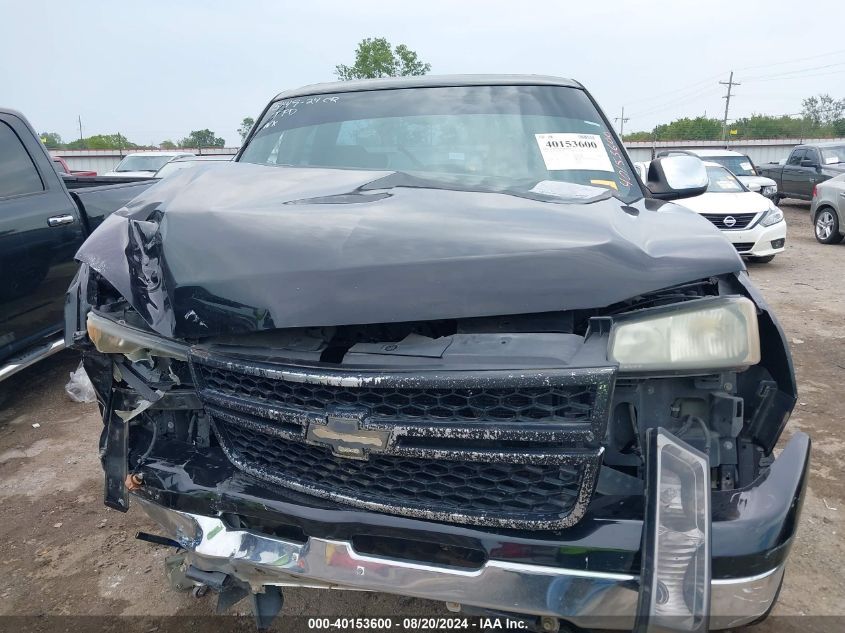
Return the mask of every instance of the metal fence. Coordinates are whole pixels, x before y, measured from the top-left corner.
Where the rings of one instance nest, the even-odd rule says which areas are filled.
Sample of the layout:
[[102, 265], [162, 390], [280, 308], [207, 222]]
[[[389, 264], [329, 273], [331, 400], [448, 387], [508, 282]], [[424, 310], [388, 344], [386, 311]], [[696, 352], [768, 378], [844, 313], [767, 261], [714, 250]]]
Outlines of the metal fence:
[[[838, 139], [782, 139], [748, 140], [730, 143], [728, 149], [749, 155], [756, 164], [774, 162], [787, 157], [791, 149], [797, 145], [805, 143], [838, 141], [845, 144], [845, 138]], [[50, 150], [53, 155], [63, 157], [72, 170], [92, 170], [101, 174], [112, 170], [126, 154], [157, 150]], [[669, 149], [718, 149], [726, 147], [722, 141], [637, 141], [624, 144], [633, 161], [646, 161], [651, 159], [655, 153]], [[235, 155], [239, 148], [187, 148], [173, 151], [181, 151], [205, 155], [213, 154], [228, 155]]]
[[[755, 164], [764, 164], [770, 162], [775, 162], [788, 156], [792, 148], [799, 144], [821, 142], [840, 142], [845, 144], [845, 138], [835, 139], [766, 139], [738, 141], [729, 143], [728, 149], [748, 155]], [[632, 160], [637, 161], [647, 161], [652, 159], [654, 153], [670, 149], [720, 149], [725, 148], [725, 143], [721, 141], [639, 141], [624, 143]]]
[[[133, 153], [142, 153], [164, 150], [120, 150], [116, 149], [102, 150], [49, 150], [52, 155], [63, 158], [72, 170], [96, 171], [99, 175], [113, 170], [124, 156]], [[174, 150], [165, 150], [205, 155], [235, 155], [239, 148], [182, 148]]]

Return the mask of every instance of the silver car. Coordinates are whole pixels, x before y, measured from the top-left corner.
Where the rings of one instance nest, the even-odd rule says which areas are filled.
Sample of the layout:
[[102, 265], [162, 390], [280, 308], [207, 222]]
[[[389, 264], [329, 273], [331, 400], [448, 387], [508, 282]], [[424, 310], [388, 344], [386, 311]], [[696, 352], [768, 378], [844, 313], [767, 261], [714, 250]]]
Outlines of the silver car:
[[811, 217], [813, 221], [815, 237], [822, 244], [836, 244], [845, 239], [845, 173], [816, 185], [813, 191], [811, 207]]

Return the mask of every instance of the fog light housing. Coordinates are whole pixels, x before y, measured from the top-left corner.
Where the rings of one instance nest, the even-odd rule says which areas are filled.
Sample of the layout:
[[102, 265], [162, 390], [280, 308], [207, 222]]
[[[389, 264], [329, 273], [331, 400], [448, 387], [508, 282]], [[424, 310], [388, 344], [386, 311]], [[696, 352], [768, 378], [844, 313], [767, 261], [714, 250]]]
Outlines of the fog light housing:
[[709, 622], [711, 575], [711, 527], [709, 458], [677, 438], [663, 428], [649, 429], [647, 436], [647, 460], [646, 512], [643, 533], [642, 561], [636, 631], [640, 633], [664, 631], [707, 631]]
[[780, 248], [784, 247], [785, 242], [785, 238], [779, 238], [781, 239], [772, 240], [771, 243], [771, 247], [774, 248]]

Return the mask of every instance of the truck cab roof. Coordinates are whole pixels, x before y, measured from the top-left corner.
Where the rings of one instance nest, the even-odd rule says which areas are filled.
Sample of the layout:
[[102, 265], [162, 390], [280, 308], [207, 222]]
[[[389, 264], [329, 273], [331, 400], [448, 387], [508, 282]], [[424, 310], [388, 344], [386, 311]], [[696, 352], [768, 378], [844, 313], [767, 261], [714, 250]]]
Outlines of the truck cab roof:
[[570, 87], [583, 89], [582, 85], [575, 80], [551, 76], [524, 74], [456, 74], [452, 75], [434, 75], [407, 77], [396, 77], [313, 84], [280, 92], [274, 100], [310, 95], [344, 92], [434, 87], [509, 85], [541, 85]]

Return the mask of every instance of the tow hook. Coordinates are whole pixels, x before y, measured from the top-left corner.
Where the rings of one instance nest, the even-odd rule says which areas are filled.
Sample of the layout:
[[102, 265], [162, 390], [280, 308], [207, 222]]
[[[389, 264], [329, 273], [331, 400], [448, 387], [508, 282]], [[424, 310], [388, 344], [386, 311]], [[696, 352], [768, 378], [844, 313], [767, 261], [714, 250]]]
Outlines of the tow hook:
[[125, 481], [125, 487], [127, 491], [132, 492], [137, 490], [141, 488], [143, 484], [143, 475], [136, 473], [131, 474], [127, 474]]

